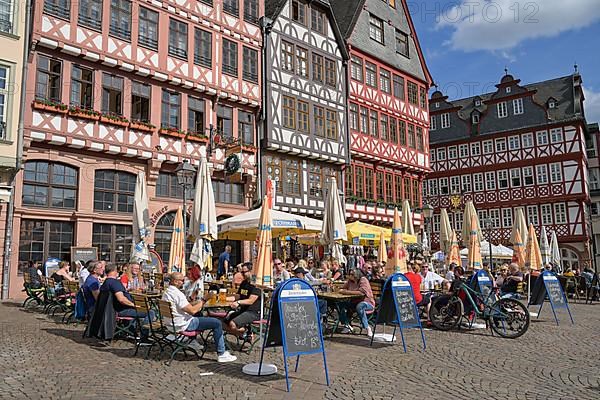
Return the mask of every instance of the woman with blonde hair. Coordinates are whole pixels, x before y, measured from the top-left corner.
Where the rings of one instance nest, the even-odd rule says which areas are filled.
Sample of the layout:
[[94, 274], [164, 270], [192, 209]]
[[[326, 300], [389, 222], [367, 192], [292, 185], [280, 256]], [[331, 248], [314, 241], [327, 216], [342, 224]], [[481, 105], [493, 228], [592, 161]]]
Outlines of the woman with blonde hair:
[[143, 290], [145, 287], [145, 283], [141, 272], [141, 268], [139, 263], [132, 262], [128, 264], [128, 268], [126, 272], [122, 275], [120, 279], [121, 283], [125, 286], [127, 290]]

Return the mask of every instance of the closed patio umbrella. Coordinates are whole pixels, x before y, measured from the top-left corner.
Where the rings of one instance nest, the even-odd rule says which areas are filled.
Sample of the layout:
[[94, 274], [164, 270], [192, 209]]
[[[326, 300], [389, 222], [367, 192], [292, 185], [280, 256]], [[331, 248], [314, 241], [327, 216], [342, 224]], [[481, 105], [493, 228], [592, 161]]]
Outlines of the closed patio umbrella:
[[545, 226], [542, 225], [541, 229], [540, 238], [540, 245], [539, 243], [542, 260], [542, 262], [544, 266], [550, 262], [550, 247]]
[[383, 230], [380, 234], [379, 244], [378, 253], [378, 258], [377, 258], [379, 263], [386, 263], [386, 265], [388, 260], [387, 256], [387, 252], [384, 233], [383, 234]]
[[479, 243], [483, 240], [478, 216], [476, 210], [472, 201], [467, 201], [464, 211], [463, 216], [462, 234], [462, 238], [463, 244], [467, 247], [469, 247], [472, 236], [471, 233], [473, 226], [475, 226], [476, 236]]
[[183, 219], [182, 208], [179, 207], [176, 214], [173, 225], [173, 230], [171, 240], [171, 244], [169, 258], [169, 263], [167, 268], [169, 273], [174, 272], [180, 272], [185, 274], [185, 234], [183, 226]]
[[454, 233], [452, 229], [447, 211], [445, 208], [442, 208], [440, 212], [440, 248], [444, 253], [448, 253], [449, 251], [452, 239], [452, 236]]
[[558, 242], [557, 236], [555, 231], [553, 231], [551, 237], [551, 246], [550, 244], [551, 252], [550, 261], [552, 264], [554, 269], [557, 274], [562, 274], [563, 270], [561, 260], [561, 255], [559, 247]]
[[268, 199], [265, 197], [262, 204], [260, 222], [258, 225], [256, 241], [257, 245], [257, 257], [255, 265], [254, 273], [256, 277], [256, 284], [262, 286], [272, 286], [271, 278], [272, 270], [272, 236], [271, 231], [272, 227], [271, 212], [268, 206]]
[[346, 260], [342, 251], [342, 242], [347, 240], [347, 236], [345, 220], [345, 214], [339, 194], [336, 179], [331, 177], [324, 207], [323, 221], [321, 233], [321, 243], [329, 247], [331, 257], [345, 264]]
[[461, 264], [460, 252], [458, 239], [457, 238], [456, 233], [453, 229], [452, 232], [452, 237], [447, 257], [447, 264], [449, 265], [453, 263], [460, 266]]
[[150, 229], [151, 225], [148, 207], [148, 200], [146, 180], [144, 172], [139, 172], [137, 176], [134, 195], [133, 220], [133, 238], [132, 251], [130, 259], [137, 262], [145, 262], [150, 261], [150, 255], [146, 241], [150, 234]]
[[528, 283], [527, 287], [528, 295], [528, 299], [530, 298], [531, 282], [531, 271], [535, 270], [539, 270], [543, 268], [542, 261], [542, 257], [539, 246], [535, 231], [533, 224], [530, 224], [529, 227], [528, 237], [529, 239], [526, 246], [525, 259], [525, 266], [528, 271]]
[[511, 234], [511, 243], [515, 244], [517, 239], [516, 232], [519, 231], [521, 242], [526, 245], [528, 241], [528, 227], [525, 218], [524, 212], [522, 207], [518, 207], [515, 214]]
[[396, 207], [394, 211], [394, 216], [392, 229], [391, 244], [393, 256], [389, 263], [386, 264], [385, 271], [386, 275], [388, 276], [396, 272], [407, 272], [406, 256], [407, 254], [402, 241], [402, 232], [399, 213]]
[[190, 260], [199, 265], [202, 269], [210, 271], [212, 268], [212, 251], [211, 242], [217, 239], [217, 224], [216, 211], [213, 188], [206, 158], [202, 156], [197, 174], [195, 195], [189, 229], [190, 234], [194, 237], [194, 244], [190, 256]]
[[471, 226], [469, 238], [469, 243], [468, 268], [474, 270], [478, 270], [483, 268], [482, 262], [480, 242], [477, 233], [478, 226], [476, 219], [471, 219]]
[[402, 232], [412, 235], [415, 235], [414, 230], [414, 226], [410, 204], [408, 199], [404, 199], [402, 207]]
[[525, 246], [521, 239], [520, 233], [517, 229], [516, 234], [515, 242], [513, 245], [513, 253], [512, 262], [517, 264], [522, 271], [525, 267]]

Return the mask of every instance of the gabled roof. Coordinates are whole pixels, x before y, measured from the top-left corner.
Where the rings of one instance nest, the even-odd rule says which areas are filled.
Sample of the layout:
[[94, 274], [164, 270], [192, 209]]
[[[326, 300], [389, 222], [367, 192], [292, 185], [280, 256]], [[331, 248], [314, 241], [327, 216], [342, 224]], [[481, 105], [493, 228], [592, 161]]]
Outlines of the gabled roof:
[[[352, 43], [351, 38], [362, 12], [369, 12], [364, 8], [368, 0], [331, 0], [332, 5], [341, 31], [346, 40], [354, 47], [358, 48], [362, 51], [370, 54], [384, 62], [387, 60], [381, 58], [371, 43]], [[419, 75], [413, 71], [402, 69], [416, 78], [425, 80], [430, 87], [433, 82], [433, 79], [425, 61], [418, 37], [406, 0], [396, 0], [396, 10], [380, 0], [375, 0], [382, 4], [372, 4], [375, 6], [385, 5], [389, 10], [389, 16], [396, 14], [400, 11], [399, 5], [401, 4], [408, 26], [404, 27], [400, 26], [395, 26], [404, 31], [408, 30], [413, 40], [424, 76], [415, 76]], [[391, 22], [392, 18], [383, 18], [383, 19]]]
[[[349, 56], [344, 37], [341, 31], [329, 0], [313, 0], [309, 3], [317, 4], [325, 10], [339, 46], [343, 59], [348, 60]], [[287, 3], [292, 1], [290, 0], [265, 0], [265, 17], [273, 21], [275, 21], [284, 8]]]

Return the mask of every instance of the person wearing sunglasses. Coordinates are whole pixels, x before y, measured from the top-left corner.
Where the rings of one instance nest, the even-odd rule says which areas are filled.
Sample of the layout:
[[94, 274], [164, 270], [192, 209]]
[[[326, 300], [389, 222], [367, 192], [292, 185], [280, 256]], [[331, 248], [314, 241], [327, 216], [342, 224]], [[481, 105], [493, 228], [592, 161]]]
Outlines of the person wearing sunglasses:
[[273, 259], [273, 277], [274, 281], [276, 284], [290, 279], [290, 273], [286, 270], [285, 266], [282, 261], [278, 258]]

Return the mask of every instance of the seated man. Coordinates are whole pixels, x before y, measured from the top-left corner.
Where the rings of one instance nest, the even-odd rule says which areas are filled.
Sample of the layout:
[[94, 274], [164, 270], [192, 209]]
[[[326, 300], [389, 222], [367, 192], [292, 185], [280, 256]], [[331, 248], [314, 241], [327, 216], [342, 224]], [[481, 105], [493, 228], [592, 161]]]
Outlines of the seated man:
[[347, 330], [352, 331], [346, 312], [349, 309], [353, 306], [355, 306], [356, 311], [360, 318], [362, 328], [365, 329], [369, 338], [373, 334], [372, 330], [368, 323], [367, 312], [375, 310], [375, 302], [369, 281], [360, 269], [356, 268], [348, 275], [348, 280], [340, 291], [341, 294], [358, 295], [363, 296], [362, 298], [345, 305], [341, 308], [340, 320], [345, 326]]
[[[106, 264], [105, 271], [106, 279], [100, 288], [100, 292], [104, 292], [107, 291], [112, 293], [116, 301], [113, 302], [114, 309], [119, 317], [132, 317], [144, 320], [144, 324], [147, 324], [154, 319], [154, 311], [150, 309], [150, 314], [148, 315], [144, 312], [136, 310], [135, 305], [130, 295], [118, 278], [118, 273], [116, 265], [112, 264]], [[148, 331], [142, 328], [142, 339], [147, 338]]]
[[425, 316], [428, 318], [431, 301], [431, 293], [422, 294], [421, 291], [422, 276], [423, 275], [419, 274], [420, 270], [420, 266], [416, 264], [412, 264], [407, 273], [405, 273], [406, 278], [408, 279], [411, 285], [417, 307], [425, 307]]
[[[322, 299], [318, 299], [319, 311], [320, 311], [322, 326], [326, 322], [327, 314], [327, 301]], [[297, 266], [293, 271], [295, 277], [306, 281], [312, 285], [306, 278], [308, 271], [301, 266]]]
[[[218, 356], [217, 360], [222, 363], [235, 361], [237, 357], [230, 354], [225, 348], [224, 339], [221, 321], [215, 318], [205, 317], [195, 317], [194, 315], [200, 312], [205, 302], [204, 296], [195, 304], [190, 304], [185, 295], [181, 290], [184, 282], [184, 275], [178, 272], [170, 274], [170, 285], [163, 295], [162, 299], [170, 302], [173, 306], [173, 324], [178, 331], [190, 331], [212, 330], [213, 336], [217, 349]], [[191, 341], [190, 346], [198, 350], [200, 346], [197, 341]]]
[[449, 290], [450, 286], [449, 281], [445, 279], [436, 273], [429, 270], [429, 264], [423, 264], [420, 273], [425, 289], [425, 290], [430, 289], [434, 289], [436, 283], [438, 284], [446, 290]]
[[523, 275], [517, 263], [511, 263], [509, 267], [509, 275], [505, 279], [501, 288], [501, 293], [500, 293], [502, 297], [511, 297], [513, 298], [518, 297], [517, 291], [519, 282], [523, 282]]
[[227, 315], [224, 321], [226, 331], [238, 337], [243, 337], [246, 332], [246, 326], [260, 319], [261, 305], [259, 298], [261, 294], [260, 290], [251, 283], [252, 276], [252, 272], [248, 263], [242, 265], [240, 272], [243, 274], [244, 279], [240, 285], [235, 300], [230, 305], [235, 311]]

